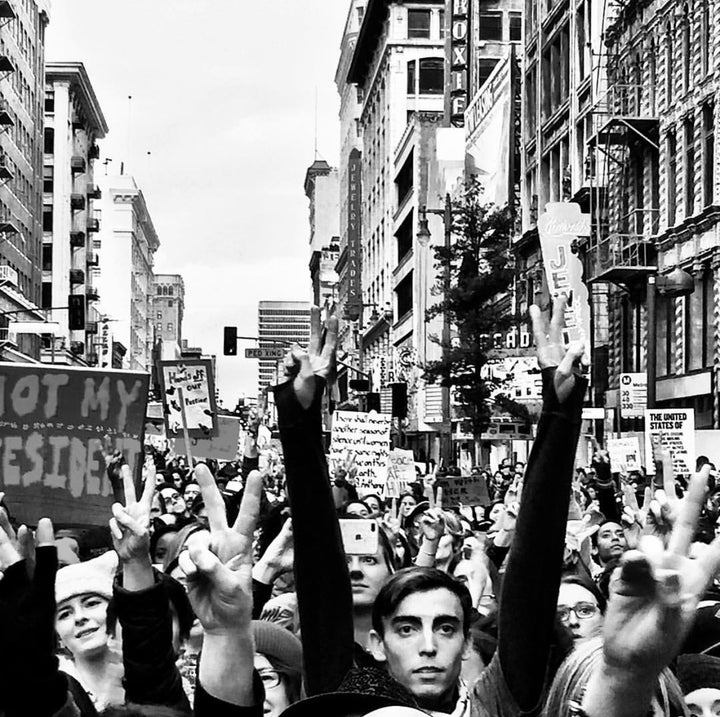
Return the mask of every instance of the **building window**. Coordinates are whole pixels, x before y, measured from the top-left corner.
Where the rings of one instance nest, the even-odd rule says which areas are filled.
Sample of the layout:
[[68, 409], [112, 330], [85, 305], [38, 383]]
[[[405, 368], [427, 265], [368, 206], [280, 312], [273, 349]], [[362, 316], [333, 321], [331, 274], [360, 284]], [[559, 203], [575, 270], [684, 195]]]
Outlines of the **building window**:
[[43, 193], [52, 193], [54, 188], [54, 166], [50, 165], [43, 168]]
[[667, 376], [674, 373], [673, 363], [676, 352], [675, 341], [676, 337], [675, 324], [675, 299], [666, 297], [658, 296], [657, 307], [657, 341], [656, 348], [657, 376]]
[[413, 309], [413, 272], [411, 271], [397, 286], [395, 290], [397, 299], [397, 317], [399, 321], [402, 317]]
[[444, 40], [446, 36], [445, 18], [445, 14], [444, 10], [439, 10], [438, 14], [439, 22], [439, 39]]
[[363, 7], [358, 7], [357, 9], [357, 13], [358, 25], [362, 25], [362, 23], [364, 18], [365, 8]]
[[160, 320], [164, 317], [163, 316], [162, 311], [157, 311], [157, 319]]
[[702, 111], [703, 131], [703, 202], [704, 206], [708, 206], [712, 204], [714, 200], [715, 170], [714, 131], [714, 125], [715, 121], [714, 112], [714, 106], [711, 102], [704, 106]]
[[511, 42], [522, 42], [522, 13], [518, 12], [509, 12], [509, 38]]
[[543, 50], [542, 59], [542, 68], [543, 86], [542, 90], [543, 106], [543, 120], [551, 117], [560, 106], [568, 99], [569, 93], [569, 27], [567, 22], [564, 27], [556, 33], [547, 47]]
[[43, 232], [53, 232], [53, 227], [54, 219], [52, 206], [45, 206], [43, 209]]
[[666, 80], [666, 107], [669, 109], [673, 99], [673, 90], [674, 86], [673, 79], [673, 72], [675, 64], [673, 54], [673, 44], [672, 25], [668, 22], [665, 33], [666, 39], [665, 78]]
[[174, 303], [173, 299], [169, 299], [167, 304], [169, 308], [172, 308], [174, 304]]
[[712, 36], [711, 31], [710, 0], [702, 0], [702, 4], [700, 16], [700, 32], [701, 74], [703, 77], [707, 75], [711, 68]]
[[52, 282], [43, 282], [41, 289], [41, 304], [42, 308], [50, 308], [52, 305]]
[[411, 252], [413, 247], [413, 213], [411, 210], [397, 231], [395, 235], [397, 242], [397, 261], [399, 265], [403, 258]]
[[482, 58], [478, 60], [477, 83], [478, 89], [480, 89], [485, 83], [500, 60], [496, 58]]
[[416, 61], [414, 60], [407, 63], [407, 95], [416, 95]]
[[712, 270], [708, 268], [704, 273], [702, 282], [704, 323], [703, 346], [704, 367], [712, 367], [714, 363], [714, 276]]
[[483, 41], [503, 41], [503, 13], [494, 11], [479, 12], [478, 40]]
[[685, 217], [691, 216], [694, 212], [695, 182], [695, 150], [694, 121], [692, 117], [687, 117], [683, 123], [683, 130], [685, 149]]
[[647, 65], [648, 71], [647, 86], [649, 102], [649, 110], [651, 115], [655, 115], [656, 94], [655, 89], [657, 73], [656, 68], [656, 46], [654, 40], [651, 38], [647, 52]]
[[444, 90], [444, 60], [437, 58], [425, 58], [419, 60], [419, 94], [443, 94]]
[[169, 296], [173, 296], [174, 292], [174, 287], [172, 286], [171, 285], [168, 289], [168, 294]]
[[44, 153], [50, 155], [54, 154], [54, 129], [47, 127], [44, 130]]
[[55, 95], [54, 90], [51, 89], [46, 91], [45, 96], [44, 109], [45, 113], [49, 114], [54, 113], [55, 107]]
[[43, 244], [42, 249], [42, 270], [48, 272], [52, 271], [53, 265], [53, 244]]
[[682, 36], [683, 50], [683, 92], [690, 92], [690, 84], [692, 57], [691, 36], [691, 23], [689, 11], [687, 4], [683, 8]]
[[666, 146], [666, 166], [667, 200], [668, 226], [674, 226], [676, 217], [676, 193], [677, 171], [677, 160], [676, 156], [677, 148], [677, 143], [675, 130], [670, 130], [667, 135]]
[[431, 10], [416, 10], [410, 9], [408, 12], [408, 39], [430, 39], [431, 14]]
[[173, 323], [171, 322], [170, 321], [167, 325], [167, 331], [171, 333], [173, 332]]
[[397, 192], [397, 206], [399, 207], [404, 203], [408, 196], [412, 191], [414, 183], [413, 171], [414, 157], [414, 153], [412, 150], [397, 176], [395, 181]]

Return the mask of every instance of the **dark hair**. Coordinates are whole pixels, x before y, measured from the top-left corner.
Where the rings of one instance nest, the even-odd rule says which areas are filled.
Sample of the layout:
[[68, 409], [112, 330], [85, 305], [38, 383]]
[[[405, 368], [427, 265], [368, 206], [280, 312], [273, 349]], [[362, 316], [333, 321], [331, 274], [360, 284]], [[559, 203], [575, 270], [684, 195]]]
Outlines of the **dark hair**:
[[597, 601], [601, 613], [605, 613], [607, 602], [607, 598], [593, 582], [578, 575], [566, 575], [561, 580], [561, 584], [567, 584], [580, 586], [590, 592]]
[[151, 559], [154, 559], [156, 550], [161, 537], [170, 533], [177, 533], [179, 529], [178, 525], [165, 523], [162, 521], [158, 521], [150, 537], [150, 553]]
[[367, 493], [362, 497], [362, 502], [365, 502], [369, 498], [374, 498], [378, 503], [380, 510], [382, 510], [386, 507], [385, 502], [379, 495], [372, 493]]
[[403, 600], [411, 594], [439, 589], [446, 589], [457, 596], [461, 604], [463, 615], [463, 633], [466, 637], [469, 632], [472, 613], [472, 600], [468, 589], [462, 584], [448, 574], [435, 568], [421, 567], [410, 567], [399, 571], [392, 576], [380, 590], [373, 606], [372, 615], [372, 624], [374, 629], [380, 636], [384, 635], [384, 627], [383, 620], [391, 616]]
[[187, 717], [187, 711], [173, 708], [168, 706], [160, 705], [137, 705], [128, 703], [124, 705], [112, 705], [108, 707], [100, 713], [101, 717]]
[[275, 657], [266, 653], [260, 653], [266, 658], [273, 668], [281, 677], [285, 686], [289, 703], [293, 704], [301, 698], [302, 678], [302, 673], [289, 670], [287, 666], [283, 664]]

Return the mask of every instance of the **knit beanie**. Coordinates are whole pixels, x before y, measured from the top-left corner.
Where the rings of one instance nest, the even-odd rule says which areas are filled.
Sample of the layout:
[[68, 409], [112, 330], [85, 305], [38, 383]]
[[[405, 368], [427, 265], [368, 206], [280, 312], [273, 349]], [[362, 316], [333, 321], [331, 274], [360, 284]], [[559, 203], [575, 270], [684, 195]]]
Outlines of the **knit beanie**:
[[283, 671], [298, 674], [302, 673], [302, 645], [299, 639], [289, 631], [274, 623], [262, 620], [253, 620], [252, 625], [256, 652], [262, 654], [268, 658]]
[[676, 673], [684, 696], [698, 689], [707, 688], [720, 689], [720, 658], [701, 654], [682, 654], [677, 658]]
[[55, 585], [56, 603], [59, 604], [75, 596], [85, 594], [95, 594], [111, 600], [113, 582], [118, 563], [118, 557], [116, 551], [109, 551], [98, 557], [84, 562], [66, 566], [57, 571]]

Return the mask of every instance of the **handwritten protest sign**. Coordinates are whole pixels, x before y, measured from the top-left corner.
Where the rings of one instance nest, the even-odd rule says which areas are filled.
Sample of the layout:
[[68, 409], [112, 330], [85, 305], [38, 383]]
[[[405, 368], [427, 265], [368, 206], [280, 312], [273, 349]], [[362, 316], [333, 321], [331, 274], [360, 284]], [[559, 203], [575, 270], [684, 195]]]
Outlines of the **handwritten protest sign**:
[[385, 497], [398, 497], [404, 492], [408, 491], [408, 484], [417, 480], [417, 474], [415, 469], [414, 456], [413, 451], [396, 448], [390, 451], [389, 460], [389, 475], [387, 483]]
[[143, 431], [149, 380], [149, 374], [118, 371], [3, 363], [0, 377], [0, 490], [5, 491], [8, 503], [17, 520], [34, 526], [40, 517], [49, 516], [58, 524], [107, 525], [113, 500], [112, 486], [107, 478], [104, 456], [104, 437], [108, 435], [111, 448], [122, 451], [128, 464], [138, 472], [142, 459]]
[[647, 474], [655, 474], [654, 462], [651, 458], [653, 454], [653, 441], [657, 440], [661, 445], [666, 447], [672, 458], [676, 477], [683, 477], [687, 480], [694, 472], [696, 456], [695, 452], [694, 409], [668, 409], [664, 410], [645, 410], [645, 448], [647, 459]]
[[[218, 436], [208, 438], [190, 438], [192, 456], [196, 457], [230, 461], [235, 459], [237, 455], [240, 430], [240, 422], [238, 418], [226, 416], [218, 416]], [[175, 453], [184, 455], [188, 453], [183, 436], [180, 437], [171, 439], [171, 446]]]
[[640, 443], [637, 436], [631, 436], [633, 437], [607, 438], [607, 447], [610, 459], [611, 471], [615, 473], [637, 471], [641, 469], [642, 462], [640, 450]]
[[356, 487], [359, 493], [383, 493], [388, 479], [388, 469], [391, 417], [385, 414], [341, 411], [336, 411], [333, 415], [333, 421], [330, 451], [330, 461], [342, 464], [348, 454], [354, 455], [354, 464], [356, 468]]
[[460, 505], [472, 507], [489, 505], [491, 501], [488, 492], [486, 481], [482, 475], [471, 475], [469, 476], [447, 476], [438, 480], [438, 485], [443, 487], [442, 506], [448, 508], [454, 508]]
[[175, 435], [182, 433], [183, 427], [183, 412], [190, 437], [205, 438], [217, 436], [217, 425], [214, 382], [211, 361], [207, 359], [190, 359], [177, 361], [159, 361], [165, 407], [166, 426], [168, 434]]

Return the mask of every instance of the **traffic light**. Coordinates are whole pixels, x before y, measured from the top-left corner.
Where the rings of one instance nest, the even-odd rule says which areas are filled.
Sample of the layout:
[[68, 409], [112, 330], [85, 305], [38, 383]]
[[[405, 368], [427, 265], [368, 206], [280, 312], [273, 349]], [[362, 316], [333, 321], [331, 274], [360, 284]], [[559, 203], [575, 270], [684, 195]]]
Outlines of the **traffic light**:
[[70, 294], [68, 297], [68, 326], [70, 330], [85, 330], [85, 296], [81, 294]]
[[407, 384], [403, 382], [390, 383], [392, 400], [391, 415], [398, 418], [403, 419], [407, 417]]
[[379, 392], [370, 392], [366, 394], [366, 410], [369, 412], [374, 410], [375, 411], [380, 412], [381, 405], [380, 400], [381, 397]]
[[227, 356], [237, 356], [237, 327], [231, 326], [226, 326], [224, 329], [224, 339], [223, 354]]

